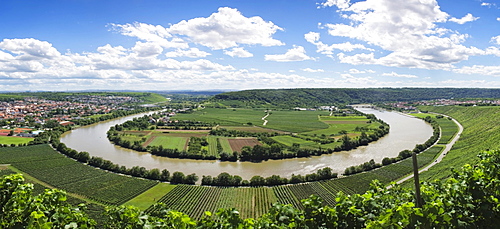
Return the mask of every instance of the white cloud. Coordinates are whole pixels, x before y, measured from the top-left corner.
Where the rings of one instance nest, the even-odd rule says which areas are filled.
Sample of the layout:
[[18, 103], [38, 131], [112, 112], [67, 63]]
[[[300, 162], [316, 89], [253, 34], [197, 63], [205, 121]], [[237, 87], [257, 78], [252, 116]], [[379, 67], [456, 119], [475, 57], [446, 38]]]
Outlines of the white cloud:
[[32, 59], [49, 59], [57, 57], [61, 55], [50, 43], [45, 41], [41, 41], [31, 38], [25, 39], [4, 39], [0, 44], [0, 49], [7, 50], [14, 54], [16, 54], [16, 58], [19, 59], [29, 60]]
[[115, 56], [126, 55], [126, 50], [125, 48], [121, 46], [113, 47], [109, 44], [105, 44], [107, 45], [99, 47], [98, 46], [97, 51], [103, 54], [106, 54], [111, 56]]
[[123, 25], [115, 24], [110, 24], [114, 30], [115, 30], [126, 36], [135, 37], [141, 40], [157, 44], [165, 48], [184, 48], [184, 49], [189, 47], [188, 43], [182, 39], [178, 37], [174, 37], [167, 29], [160, 25], [153, 25], [142, 23], [134, 22], [136, 23], [130, 24], [128, 23]]
[[202, 58], [211, 55], [210, 53], [203, 51], [202, 51], [197, 48], [191, 48], [187, 50], [178, 49], [175, 51], [167, 52], [165, 55], [168, 57], [181, 57], [198, 58]]
[[156, 56], [162, 53], [163, 52], [163, 48], [159, 45], [154, 43], [149, 42], [147, 43], [140, 42], [136, 42], [136, 45], [131, 49], [140, 57], [145, 57]]
[[349, 42], [340, 43], [336, 44], [329, 45], [322, 43], [324, 42], [319, 41], [320, 37], [320, 34], [315, 32], [310, 32], [306, 34], [305, 33], [304, 37], [308, 42], [314, 44], [317, 48], [317, 52], [322, 54], [329, 55], [333, 54], [333, 50], [337, 49], [346, 52], [350, 52], [355, 50], [356, 49], [374, 51], [373, 49], [367, 48], [364, 45], [360, 44], [353, 44]]
[[418, 78], [418, 76], [409, 74], [400, 74], [393, 72], [389, 73], [385, 73], [381, 74], [384, 76], [388, 76], [402, 78]]
[[167, 30], [172, 34], [176, 34], [186, 36], [193, 42], [215, 49], [224, 49], [238, 46], [238, 44], [243, 44], [269, 46], [275, 46], [284, 45], [284, 43], [271, 37], [275, 32], [283, 29], [271, 22], [266, 22], [260, 17], [256, 16], [248, 18], [244, 16], [236, 9], [226, 7], [222, 7], [217, 10], [219, 11], [206, 18], [196, 18], [186, 21], [184, 20], [171, 26]]
[[324, 7], [329, 7], [336, 6], [340, 9], [345, 9], [349, 7], [350, 0], [326, 0], [328, 1], [318, 4], [321, 5], [317, 8]]
[[498, 36], [496, 36], [491, 38], [491, 42], [496, 44], [500, 45], [500, 35]]
[[304, 68], [306, 69], [301, 69], [302, 71], [315, 73], [318, 72], [324, 72], [324, 70], [322, 69], [318, 69]]
[[233, 48], [231, 51], [225, 50], [224, 49], [224, 54], [228, 55], [232, 57], [240, 57], [242, 58], [253, 57], [253, 54], [247, 51], [243, 48], [239, 47], [235, 47], [237, 48]]
[[500, 76], [500, 66], [488, 66], [478, 65], [475, 65], [471, 66], [465, 66], [459, 69], [454, 69], [453, 72], [457, 73], [473, 75], [481, 75], [496, 76], [496, 77]]
[[351, 74], [361, 74], [370, 73], [372, 74], [376, 72], [373, 70], [369, 70], [371, 69], [360, 71], [362, 70], [354, 69], [349, 69], [348, 73], [349, 72]]
[[301, 46], [294, 46], [293, 48], [289, 50], [284, 54], [269, 55], [265, 55], [265, 60], [271, 61], [284, 62], [299, 61], [310, 60], [314, 60], [314, 58], [307, 56], [306, 53], [305, 49]]
[[482, 6], [491, 6], [491, 3], [482, 2], [481, 5]]
[[[446, 12], [441, 11], [439, 6], [435, 0], [367, 0], [352, 3], [347, 7], [339, 8], [339, 12], [348, 22], [344, 24], [325, 24], [324, 28], [328, 29], [328, 33], [333, 36], [350, 38], [365, 42], [384, 51], [379, 53], [389, 53], [381, 57], [375, 57], [374, 53], [355, 54], [350, 56], [342, 53], [339, 57], [342, 63], [363, 64], [361, 61], [368, 61], [364, 64], [377, 64], [388, 66], [433, 69], [451, 69], [453, 64], [467, 59], [473, 55], [484, 55], [486, 51], [471, 47], [466, 47], [461, 44], [470, 36], [462, 34], [437, 26], [441, 23], [448, 21], [450, 17]], [[310, 42], [318, 43], [319, 35], [311, 34], [306, 38]], [[457, 20], [464, 22], [473, 19], [472, 15]], [[345, 47], [344, 52], [350, 50]]]
[[478, 17], [474, 17], [472, 14], [468, 13], [468, 14], [460, 19], [454, 18], [454, 17], [448, 20], [454, 22], [455, 22], [459, 24], [466, 24], [464, 23], [474, 21], [480, 18]]

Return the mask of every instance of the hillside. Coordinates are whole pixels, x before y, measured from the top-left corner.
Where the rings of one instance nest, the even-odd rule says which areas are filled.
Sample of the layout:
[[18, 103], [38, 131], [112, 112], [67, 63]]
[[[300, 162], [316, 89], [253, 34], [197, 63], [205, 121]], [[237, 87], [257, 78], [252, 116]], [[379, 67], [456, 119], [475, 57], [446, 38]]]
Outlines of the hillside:
[[394, 101], [411, 101], [441, 99], [448, 99], [452, 98], [456, 99], [467, 98], [500, 98], [500, 89], [459, 88], [372, 88], [356, 89], [334, 88], [311, 89], [268, 89], [250, 90], [234, 92], [229, 92], [216, 95], [208, 101], [217, 106], [244, 107], [265, 107], [269, 106], [276, 107], [311, 107], [325, 105], [341, 105], [357, 103], [374, 103]]

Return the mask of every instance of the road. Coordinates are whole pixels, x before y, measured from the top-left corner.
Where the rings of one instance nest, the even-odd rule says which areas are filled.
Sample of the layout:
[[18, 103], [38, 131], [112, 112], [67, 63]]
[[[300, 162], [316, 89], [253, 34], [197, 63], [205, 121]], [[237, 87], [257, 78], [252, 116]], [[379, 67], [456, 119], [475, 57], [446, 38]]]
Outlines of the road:
[[[442, 160], [447, 154], [455, 143], [460, 137], [462, 132], [463, 132], [463, 127], [457, 120], [453, 119], [452, 119], [457, 125], [459, 128], [458, 132], [456, 134], [453, 138], [449, 143], [445, 145], [445, 148], [438, 157], [434, 161], [423, 168], [419, 169], [419, 174], [423, 172], [428, 170], [428, 169], [441, 162]], [[413, 178], [413, 172], [412, 174], [405, 177], [401, 179], [395, 183], [400, 184], [412, 178]], [[389, 189], [392, 186], [388, 186]], [[447, 116], [443, 115], [443, 116], [448, 117], [450, 116]]]

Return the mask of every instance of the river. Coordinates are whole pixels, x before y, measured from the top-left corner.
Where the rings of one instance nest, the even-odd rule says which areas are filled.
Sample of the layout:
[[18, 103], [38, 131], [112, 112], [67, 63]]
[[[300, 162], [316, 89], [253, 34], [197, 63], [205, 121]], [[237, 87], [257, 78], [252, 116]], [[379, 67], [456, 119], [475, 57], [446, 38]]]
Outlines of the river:
[[266, 177], [276, 174], [285, 177], [291, 177], [291, 174], [308, 174], [326, 166], [331, 167], [333, 171], [341, 174], [348, 167], [361, 164], [372, 159], [380, 163], [384, 157], [396, 157], [400, 151], [407, 149], [412, 150], [416, 144], [422, 144], [432, 136], [432, 127], [423, 121], [400, 113], [366, 108], [358, 108], [361, 112], [374, 115], [390, 125], [390, 133], [377, 141], [350, 151], [337, 152], [330, 155], [314, 156], [315, 157], [265, 161], [260, 163], [246, 162], [226, 162], [184, 159], [176, 159], [154, 156], [148, 153], [134, 151], [113, 145], [107, 138], [106, 133], [110, 127], [144, 115], [144, 114], [133, 115], [78, 128], [64, 134], [61, 138], [61, 142], [65, 143], [67, 147], [80, 151], [87, 151], [92, 156], [97, 156], [127, 167], [140, 166], [150, 169], [154, 168], [167, 169], [171, 172], [180, 171], [186, 174], [196, 173], [201, 179], [202, 175], [216, 176], [222, 172], [240, 176], [244, 179], [249, 179], [255, 175]]

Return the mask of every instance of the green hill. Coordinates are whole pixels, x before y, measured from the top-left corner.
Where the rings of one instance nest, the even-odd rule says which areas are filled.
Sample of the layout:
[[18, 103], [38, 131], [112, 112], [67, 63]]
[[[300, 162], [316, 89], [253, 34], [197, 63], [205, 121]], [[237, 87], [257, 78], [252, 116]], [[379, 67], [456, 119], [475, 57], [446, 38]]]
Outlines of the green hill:
[[357, 103], [375, 103], [393, 101], [418, 101], [418, 100], [476, 98], [500, 98], [500, 89], [459, 88], [369, 88], [357, 89], [335, 88], [310, 88], [308, 89], [269, 89], [249, 90], [233, 92], [229, 92], [216, 95], [208, 101], [217, 106], [244, 107], [265, 107], [269, 106], [276, 107], [284, 107], [288, 108], [295, 107], [311, 107], [325, 105], [341, 105]]

